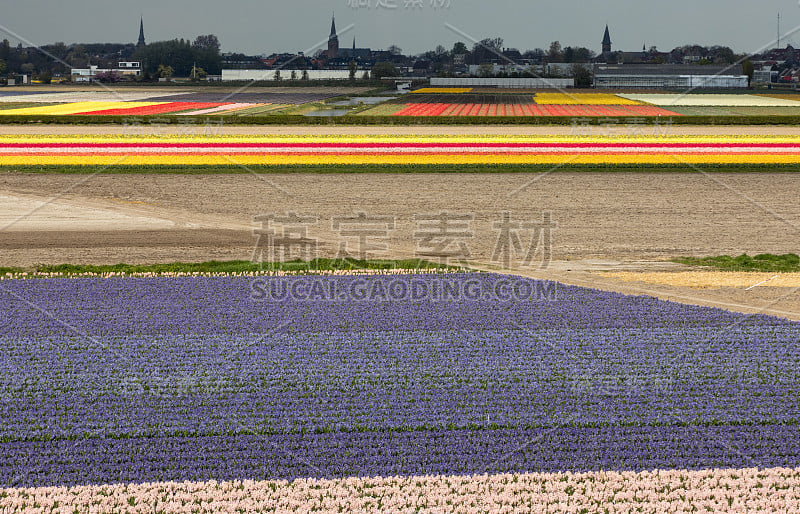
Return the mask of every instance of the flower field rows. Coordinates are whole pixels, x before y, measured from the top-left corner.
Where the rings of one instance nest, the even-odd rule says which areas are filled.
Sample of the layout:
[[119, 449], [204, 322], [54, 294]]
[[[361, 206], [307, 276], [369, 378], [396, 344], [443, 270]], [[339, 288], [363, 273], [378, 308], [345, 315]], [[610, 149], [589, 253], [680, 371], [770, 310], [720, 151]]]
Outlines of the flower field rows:
[[[84, 510], [189, 510], [202, 508], [344, 510], [535, 510], [542, 505], [574, 511], [596, 505], [625, 511], [655, 505], [666, 510], [702, 509], [721, 504], [735, 511], [797, 504], [800, 423], [800, 324], [763, 315], [747, 315], [577, 287], [493, 275], [455, 274], [287, 277], [266, 278], [271, 288], [370, 292], [360, 300], [329, 297], [262, 301], [254, 297], [251, 277], [164, 277], [7, 280], [0, 283], [0, 487], [0, 509], [78, 505]], [[539, 285], [557, 293], [545, 299], [487, 300], [486, 292]], [[479, 293], [448, 298], [401, 294], [419, 287]]]
[[37, 107], [14, 108], [0, 110], [0, 115], [96, 115], [116, 115], [139, 116], [155, 115], [179, 113], [185, 115], [227, 114], [264, 107], [271, 104], [237, 103], [179, 102], [78, 102], [80, 103], [62, 104]]
[[[484, 117], [503, 116], [526, 117], [549, 117], [553, 116], [572, 117], [627, 117], [680, 116], [676, 112], [612, 94], [602, 93], [538, 93], [534, 94], [492, 93], [488, 90], [480, 94], [470, 94], [473, 90], [452, 88], [423, 88], [415, 91], [414, 95], [369, 109], [361, 114], [404, 116], [475, 116]], [[387, 106], [395, 106], [395, 109], [387, 112]]]
[[502, 116], [525, 117], [646, 117], [691, 115], [698, 116], [747, 116], [794, 115], [800, 106], [800, 95], [696, 94], [665, 94], [557, 92], [527, 92], [486, 88], [421, 88], [403, 97], [358, 113], [364, 115], [422, 116], [458, 116], [483, 117]]
[[123, 104], [115, 108], [81, 112], [76, 114], [83, 115], [126, 115], [139, 116], [165, 114], [184, 111], [201, 110], [223, 106], [227, 104], [213, 103], [174, 102], [168, 103], [161, 103], [150, 106], [132, 108]]
[[648, 511], [665, 512], [718, 511], [722, 505], [728, 513], [800, 511], [800, 469], [731, 470], [561, 473], [557, 474], [529, 473], [517, 475], [395, 477], [380, 478], [318, 479], [300, 479], [293, 481], [239, 481], [229, 482], [124, 484], [8, 490], [6, 498], [0, 498], [0, 509], [50, 512], [60, 507], [97, 512], [123, 511], [130, 512], [193, 512], [204, 509], [220, 512], [375, 512], [380, 509], [393, 512], [531, 512], [554, 511], [578, 514], [589, 509], [622, 513]]
[[473, 91], [473, 88], [460, 88], [450, 87], [452, 88], [444, 87], [439, 88], [435, 87], [428, 87], [414, 90], [412, 93], [417, 94], [435, 94], [439, 93], [452, 94], [468, 93]]
[[534, 101], [540, 105], [642, 105], [642, 102], [629, 99], [618, 95], [603, 93], [537, 93], [534, 97]]
[[[443, 88], [429, 87], [415, 90], [399, 98], [387, 97], [387, 101], [357, 112], [360, 116], [487, 117], [619, 117], [698, 116], [750, 116], [793, 115], [800, 106], [800, 97], [787, 95], [709, 94], [667, 94], [556, 92], [487, 88]], [[8, 108], [0, 108], [0, 116], [28, 116], [45, 115], [68, 116], [82, 115], [153, 116], [175, 114], [186, 115], [230, 115], [237, 116], [268, 115], [288, 107], [326, 100], [340, 94], [361, 92], [360, 88], [310, 88], [308, 92], [297, 88], [275, 88], [275, 92], [244, 92], [216, 93], [184, 91], [168, 92], [163, 90], [108, 92], [95, 91], [46, 93], [11, 91], [0, 95], [0, 105], [7, 104]]]
[[261, 104], [239, 103], [233, 103], [229, 104], [223, 104], [216, 107], [181, 113], [179, 115], [200, 115], [223, 114], [230, 114], [251, 109], [256, 109], [270, 105], [271, 104]]
[[495, 104], [475, 103], [463, 104], [441, 103], [417, 103], [409, 104], [405, 108], [393, 113], [394, 116], [576, 116], [580, 117], [587, 116], [627, 117], [638, 116], [680, 116], [680, 114], [659, 107], [637, 104], [600, 104], [596, 105], [576, 104]]
[[0, 115], [31, 115], [35, 114], [50, 115], [72, 115], [85, 112], [116, 108], [123, 106], [133, 109], [155, 106], [161, 104], [158, 102], [101, 102], [89, 101], [87, 102], [80, 102], [52, 105], [0, 110]]
[[88, 136], [0, 136], [0, 166], [126, 165], [147, 166], [174, 165], [266, 165], [270, 166], [336, 164], [371, 165], [522, 164], [687, 164], [795, 164], [800, 163], [800, 139], [792, 137], [754, 136], [750, 137], [704, 136], [619, 137], [585, 136], [513, 136], [509, 137], [451, 136], [422, 137], [412, 136], [269, 136], [163, 137], [128, 136], [118, 137]]
[[130, 102], [153, 101], [169, 101], [164, 98], [175, 98], [185, 93], [184, 91], [168, 92], [162, 89], [156, 90], [137, 89], [135, 90], [105, 91], [76, 91], [54, 92], [30, 92], [13, 89], [5, 90], [0, 95], [0, 103], [18, 102], [22, 101], [32, 103], [60, 103], [64, 104], [71, 103], [96, 102]]
[[[306, 103], [320, 101], [343, 94], [365, 92], [369, 88], [273, 88], [275, 92], [204, 92], [152, 90], [126, 91], [83, 91], [42, 93], [11, 90], [0, 95], [0, 115], [11, 116], [53, 115], [61, 116], [88, 115], [148, 116], [178, 114], [183, 116], [204, 115], [237, 115], [267, 114], [273, 111]], [[25, 104], [20, 107], [13, 104]]]
[[755, 106], [670, 106], [669, 109], [681, 115], [688, 116], [756, 116], [760, 117], [781, 116], [800, 116], [800, 101], [797, 106], [763, 106], [759, 107]]
[[750, 107], [796, 107], [800, 105], [800, 95], [796, 100], [759, 95], [725, 94], [693, 94], [620, 94], [621, 97], [634, 101], [661, 106], [727, 106]]

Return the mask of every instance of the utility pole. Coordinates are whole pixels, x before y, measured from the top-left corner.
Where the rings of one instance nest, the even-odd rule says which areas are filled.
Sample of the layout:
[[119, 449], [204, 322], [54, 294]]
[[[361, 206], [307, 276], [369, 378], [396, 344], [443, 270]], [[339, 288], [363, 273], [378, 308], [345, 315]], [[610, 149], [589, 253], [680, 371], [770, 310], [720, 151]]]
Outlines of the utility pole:
[[780, 12], [778, 12], [777, 19], [777, 49], [780, 49], [781, 32], [780, 31]]

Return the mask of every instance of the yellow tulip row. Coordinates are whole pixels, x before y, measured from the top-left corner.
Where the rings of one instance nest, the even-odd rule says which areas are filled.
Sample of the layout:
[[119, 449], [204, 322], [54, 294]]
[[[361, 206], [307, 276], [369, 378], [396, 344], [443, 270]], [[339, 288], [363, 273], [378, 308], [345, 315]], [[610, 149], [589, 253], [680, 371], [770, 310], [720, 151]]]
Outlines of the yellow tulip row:
[[468, 93], [474, 90], [471, 88], [445, 88], [430, 87], [426, 88], [423, 88], [412, 91], [412, 93], [429, 94], [455, 94]]
[[560, 136], [538, 135], [533, 136], [473, 135], [452, 136], [448, 135], [427, 136], [399, 135], [329, 135], [315, 136], [275, 135], [253, 136], [240, 135], [214, 136], [167, 135], [161, 136], [133, 135], [93, 135], [89, 136], [77, 135], [0, 135], [0, 146], [7, 144], [62, 144], [66, 145], [132, 143], [182, 144], [187, 143], [225, 144], [246, 143], [278, 143], [282, 144], [303, 143], [309, 144], [318, 143], [379, 143], [383, 144], [426, 143], [459, 143], [554, 144], [583, 143], [617, 144], [621, 143], [640, 144], [678, 144], [682, 143], [699, 144], [707, 143], [720, 144], [800, 144], [800, 136], [761, 135], [757, 136], [706, 135], [620, 136], [578, 136], [574, 135]]
[[85, 101], [58, 105], [0, 110], [0, 115], [72, 115], [85, 112], [90, 112], [109, 109], [150, 107], [156, 105], [161, 105], [167, 102], [109, 102]]
[[596, 93], [540, 93], [535, 95], [534, 99], [537, 104], [542, 105], [644, 105], [644, 103], [620, 97], [612, 94]]
[[14, 155], [2, 157], [2, 166], [215, 166], [226, 166], [349, 165], [484, 165], [531, 164], [598, 165], [602, 164], [655, 165], [707, 164], [712, 165], [739, 164], [800, 164], [800, 155], [773, 154], [769, 155], [691, 154], [680, 155], [667, 153], [654, 155], [621, 154], [530, 154], [526, 155], [512, 154], [489, 155], [461, 154], [393, 155], [359, 154], [329, 155], [322, 154], [302, 155], [229, 155], [225, 154], [147, 155], [103, 155], [97, 154], [81, 156], [71, 155]]

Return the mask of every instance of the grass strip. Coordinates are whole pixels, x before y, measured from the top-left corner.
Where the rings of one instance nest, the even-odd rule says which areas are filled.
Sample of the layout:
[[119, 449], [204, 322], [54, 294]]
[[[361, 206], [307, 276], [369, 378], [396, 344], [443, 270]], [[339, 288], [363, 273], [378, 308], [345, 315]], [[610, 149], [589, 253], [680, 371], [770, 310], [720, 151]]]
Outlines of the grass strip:
[[378, 260], [365, 260], [348, 258], [342, 259], [316, 258], [310, 261], [295, 260], [279, 262], [254, 263], [250, 261], [212, 261], [197, 263], [177, 263], [137, 265], [132, 264], [94, 265], [63, 264], [57, 265], [39, 265], [28, 269], [15, 267], [0, 268], [0, 274], [43, 273], [65, 275], [86, 275], [119, 274], [125, 275], [140, 274], [172, 274], [176, 273], [221, 274], [281, 272], [313, 273], [319, 271], [358, 270], [400, 270], [451, 271], [463, 269], [457, 266], [450, 266], [420, 259]]
[[746, 253], [734, 258], [728, 255], [704, 257], [686, 257], [674, 259], [674, 262], [688, 265], [710, 267], [724, 271], [785, 272], [800, 272], [800, 256], [790, 253], [781, 255], [769, 254], [761, 254], [750, 257]]

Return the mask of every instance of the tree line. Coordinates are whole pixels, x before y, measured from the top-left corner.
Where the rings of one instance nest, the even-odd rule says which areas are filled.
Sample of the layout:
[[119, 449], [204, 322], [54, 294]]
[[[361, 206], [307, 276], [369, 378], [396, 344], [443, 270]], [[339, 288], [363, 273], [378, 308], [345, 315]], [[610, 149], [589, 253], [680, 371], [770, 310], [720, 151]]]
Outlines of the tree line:
[[222, 61], [220, 42], [214, 34], [197, 36], [194, 41], [180, 39], [156, 42], [138, 48], [132, 44], [75, 44], [68, 46], [62, 42], [46, 45], [36, 48], [24, 47], [20, 44], [13, 47], [7, 39], [0, 42], [0, 74], [19, 75], [30, 75], [46, 81], [55, 76], [68, 77], [72, 68], [87, 68], [92, 65], [110, 69], [116, 68], [121, 61], [141, 61], [143, 71], [143, 80], [172, 75], [185, 76], [202, 76], [206, 74], [221, 74]]

